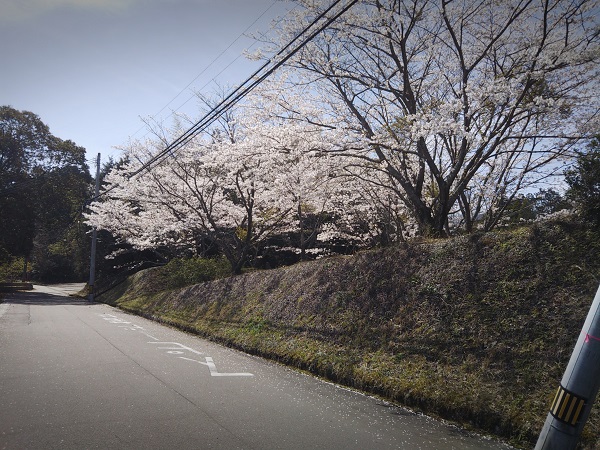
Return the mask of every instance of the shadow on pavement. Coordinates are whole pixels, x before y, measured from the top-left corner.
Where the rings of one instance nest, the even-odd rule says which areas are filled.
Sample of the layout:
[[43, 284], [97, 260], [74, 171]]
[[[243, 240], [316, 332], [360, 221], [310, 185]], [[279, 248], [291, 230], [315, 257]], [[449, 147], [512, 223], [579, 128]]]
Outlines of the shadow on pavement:
[[0, 303], [27, 305], [53, 306], [62, 305], [88, 306], [96, 303], [81, 298], [57, 295], [43, 292], [29, 291], [20, 291], [5, 294]]

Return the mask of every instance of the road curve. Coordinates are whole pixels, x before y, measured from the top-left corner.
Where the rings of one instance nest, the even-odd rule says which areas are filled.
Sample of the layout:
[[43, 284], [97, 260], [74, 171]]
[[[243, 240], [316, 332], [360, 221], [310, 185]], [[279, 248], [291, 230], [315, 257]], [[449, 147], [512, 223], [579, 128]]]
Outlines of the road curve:
[[0, 309], [0, 449], [281, 449], [461, 449], [509, 449], [507, 445], [466, 433], [457, 428], [250, 355], [244, 354], [101, 304], [91, 303], [65, 295], [77, 289], [76, 285], [36, 287], [35, 291], [6, 294]]

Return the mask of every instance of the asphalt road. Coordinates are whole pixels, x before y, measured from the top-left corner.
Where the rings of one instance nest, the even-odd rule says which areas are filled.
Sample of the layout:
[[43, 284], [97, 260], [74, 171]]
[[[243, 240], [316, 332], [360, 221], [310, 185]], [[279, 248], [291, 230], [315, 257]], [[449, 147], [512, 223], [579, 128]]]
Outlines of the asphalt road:
[[88, 303], [65, 295], [79, 286], [36, 287], [34, 292], [7, 294], [0, 308], [0, 449], [329, 449], [507, 449], [505, 445], [466, 433], [454, 427], [249, 355], [232, 350], [104, 305]]

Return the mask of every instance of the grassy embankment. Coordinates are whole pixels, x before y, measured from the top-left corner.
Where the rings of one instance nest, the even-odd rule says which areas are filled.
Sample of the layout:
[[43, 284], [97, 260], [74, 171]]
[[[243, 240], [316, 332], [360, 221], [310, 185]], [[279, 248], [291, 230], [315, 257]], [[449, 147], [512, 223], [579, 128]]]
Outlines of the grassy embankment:
[[[175, 325], [248, 352], [262, 355], [430, 413], [508, 438], [520, 446], [530, 447], [537, 437], [600, 280], [600, 238], [596, 230], [569, 223], [549, 223], [505, 231], [460, 237], [448, 240], [419, 242], [362, 253], [349, 257], [335, 257], [274, 270], [254, 272], [177, 289], [166, 289], [175, 272], [153, 269], [139, 273], [98, 300]], [[600, 448], [600, 408], [597, 402], [583, 435], [584, 448]]]

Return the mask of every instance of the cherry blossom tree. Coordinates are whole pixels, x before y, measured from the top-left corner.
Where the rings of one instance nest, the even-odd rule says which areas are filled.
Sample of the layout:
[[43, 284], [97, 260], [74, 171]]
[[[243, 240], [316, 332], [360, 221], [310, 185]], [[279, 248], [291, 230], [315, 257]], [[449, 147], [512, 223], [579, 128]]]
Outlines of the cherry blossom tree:
[[[561, 172], [564, 161], [572, 157], [572, 149], [598, 129], [599, 9], [597, 0], [566, 1], [558, 0], [363, 0], [299, 52], [288, 65], [288, 71], [280, 75], [278, 88], [265, 95], [295, 119], [322, 126], [326, 130], [342, 130], [368, 142], [361, 151], [340, 146], [338, 150], [363, 160], [366, 166], [387, 173], [387, 186], [404, 203], [422, 234], [446, 235], [452, 226], [472, 230], [481, 218], [486, 229], [493, 228], [502, 214], [499, 199], [509, 199], [524, 189]], [[263, 54], [280, 47], [329, 5], [329, 1], [297, 0], [298, 6], [281, 25], [279, 39], [263, 48]], [[299, 111], [298, 96], [303, 100]]]
[[[106, 196], [92, 206], [88, 219], [91, 225], [107, 230], [138, 249], [154, 249], [164, 246], [174, 249], [197, 249], [207, 242], [214, 244], [228, 258], [234, 273], [239, 273], [244, 265], [257, 258], [262, 249], [275, 236], [294, 235], [299, 238], [285, 246], [304, 258], [308, 251], [322, 253], [334, 241], [352, 242], [359, 247], [372, 245], [382, 233], [389, 240], [397, 239], [402, 234], [398, 215], [391, 219], [390, 211], [398, 211], [397, 205], [384, 207], [376, 202], [378, 195], [372, 181], [358, 176], [347, 158], [339, 158], [336, 151], [344, 137], [324, 133], [321, 126], [263, 116], [264, 110], [258, 115], [250, 109], [236, 121], [236, 135], [211, 131], [203, 138], [197, 138], [151, 169], [131, 177], [145, 161], [161, 150], [169, 133], [162, 130], [155, 139], [132, 143], [126, 150], [128, 163], [115, 168], [106, 178]], [[179, 133], [179, 123], [175, 123], [175, 131]]]

